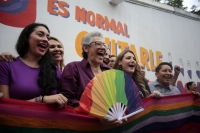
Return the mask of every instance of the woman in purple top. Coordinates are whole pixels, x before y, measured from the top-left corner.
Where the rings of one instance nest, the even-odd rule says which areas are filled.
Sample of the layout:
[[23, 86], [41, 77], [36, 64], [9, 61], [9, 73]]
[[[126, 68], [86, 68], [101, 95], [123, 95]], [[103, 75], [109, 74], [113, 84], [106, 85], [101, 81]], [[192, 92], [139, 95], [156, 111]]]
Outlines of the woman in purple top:
[[82, 43], [82, 50], [83, 60], [81, 61], [72, 62], [66, 65], [66, 66], [62, 74], [61, 81], [61, 93], [67, 97], [68, 99], [68, 105], [74, 107], [80, 106], [79, 105], [79, 101], [82, 94], [86, 86], [93, 77], [101, 72], [105, 70], [107, 70], [110, 68], [105, 64], [103, 62], [103, 57], [106, 52], [107, 47], [108, 46], [104, 44], [103, 35], [99, 32], [93, 32], [89, 33], [83, 38]]
[[[91, 32], [89, 33], [83, 38], [82, 43], [82, 51], [83, 59], [82, 61], [72, 62], [66, 65], [62, 74], [61, 81], [61, 93], [67, 97], [68, 99], [68, 105], [73, 106], [71, 107], [76, 107], [79, 105], [79, 101], [82, 94], [86, 86], [94, 76], [95, 76], [103, 71], [107, 70], [110, 68], [105, 64], [103, 62], [103, 57], [106, 52], [107, 47], [108, 46], [104, 44], [104, 40], [103, 35], [99, 32], [94, 31], [96, 32]], [[121, 120], [123, 121], [119, 121], [116, 119], [106, 119], [106, 118], [101, 120], [102, 123], [111, 124], [122, 124], [126, 119]]]
[[65, 103], [67, 102], [67, 98], [60, 94], [56, 94], [58, 87], [59, 89], [60, 82], [59, 78], [60, 76], [60, 72], [58, 68], [54, 64], [48, 51], [49, 49], [49, 40], [50, 36], [48, 27], [46, 25], [38, 23], [34, 23], [25, 27], [21, 33], [19, 37], [16, 45], [16, 49], [19, 55], [15, 61], [11, 62], [6, 62], [0, 61], [0, 92], [3, 92], [4, 97], [17, 99], [34, 101], [39, 102], [43, 102], [51, 104], [54, 103], [58, 103], [60, 107], [65, 107]]
[[[49, 39], [49, 41], [50, 45], [49, 50], [50, 55], [51, 53], [52, 59], [54, 62], [54, 63], [60, 70], [62, 72], [65, 66], [64, 61], [64, 47], [61, 41], [55, 37], [52, 37], [52, 35]], [[4, 52], [0, 54], [0, 61], [8, 61], [10, 62], [16, 59], [17, 58], [10, 53], [8, 52]]]

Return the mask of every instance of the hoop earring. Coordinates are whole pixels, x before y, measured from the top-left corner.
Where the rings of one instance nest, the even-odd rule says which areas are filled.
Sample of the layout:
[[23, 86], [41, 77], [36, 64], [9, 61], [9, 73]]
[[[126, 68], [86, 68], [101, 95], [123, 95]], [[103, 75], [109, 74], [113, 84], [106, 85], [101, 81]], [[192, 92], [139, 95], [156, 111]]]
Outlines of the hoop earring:
[[119, 65], [119, 70], [122, 70], [122, 65]]

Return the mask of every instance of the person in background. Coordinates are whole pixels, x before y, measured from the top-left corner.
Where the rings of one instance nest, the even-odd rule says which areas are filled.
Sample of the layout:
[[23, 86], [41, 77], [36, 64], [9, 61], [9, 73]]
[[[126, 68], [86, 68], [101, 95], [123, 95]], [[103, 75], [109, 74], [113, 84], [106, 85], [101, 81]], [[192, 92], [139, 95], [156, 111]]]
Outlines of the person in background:
[[193, 81], [187, 83], [186, 84], [188, 91], [188, 92], [192, 92], [194, 95], [199, 96], [200, 96], [200, 93], [198, 92], [197, 91], [197, 86], [195, 82]]
[[49, 28], [45, 24], [37, 23], [32, 23], [24, 28], [21, 33], [16, 44], [16, 49], [19, 55], [16, 59], [16, 61], [10, 62], [0, 61], [0, 92], [2, 92], [5, 98], [10, 98], [23, 100], [27, 100], [35, 102], [41, 102], [50, 104], [57, 103], [60, 108], [65, 107], [67, 100], [68, 99], [61, 94], [56, 94], [57, 90], [60, 86], [60, 78], [61, 74], [58, 68], [54, 64], [52, 60], [51, 56], [48, 51], [49, 47], [49, 42], [50, 34]]
[[108, 66], [112, 69], [115, 63], [116, 57], [115, 55], [111, 55], [110, 58], [110, 60]]
[[170, 83], [173, 87], [174, 86], [176, 85], [176, 82], [180, 73], [180, 67], [176, 65], [174, 67], [174, 73], [172, 79]]
[[197, 86], [195, 82], [191, 81], [191, 82], [186, 83], [187, 88], [189, 92], [196, 91], [197, 91]]
[[[177, 80], [180, 73], [180, 67], [176, 65], [174, 67], [174, 74], [170, 83], [171, 85], [175, 86], [175, 84]], [[145, 66], [141, 63], [138, 63], [140, 67], [142, 74], [147, 82], [149, 82], [151, 81], [147, 79], [146, 76]]]
[[144, 77], [147, 82], [148, 82], [150, 81], [146, 78], [146, 74], [145, 67], [142, 63], [139, 62], [138, 64], [140, 67], [141, 73], [143, 77]]
[[54, 62], [57, 67], [58, 65], [58, 67], [61, 71], [62, 72], [65, 66], [64, 63], [64, 47], [60, 40], [55, 37], [53, 37], [51, 36], [49, 40], [50, 45], [49, 49], [49, 53], [50, 53]]
[[108, 65], [110, 61], [109, 57], [110, 59], [110, 49], [108, 48], [106, 48], [106, 52], [103, 57], [103, 62], [107, 65]]
[[[62, 72], [65, 66], [64, 63], [64, 47], [60, 40], [55, 37], [50, 37], [49, 40], [50, 45], [49, 50], [50, 55], [51, 55], [53, 60], [55, 64], [60, 70]], [[0, 54], [0, 61], [6, 61], [11, 62], [17, 58], [8, 52], [4, 52]]]
[[180, 94], [180, 91], [174, 86], [173, 86], [170, 84], [173, 77], [172, 71], [173, 69], [171, 64], [167, 62], [163, 62], [161, 63], [156, 67], [155, 71], [156, 71], [155, 75], [157, 78], [155, 81], [151, 82], [148, 83], [148, 84], [150, 88], [151, 92], [155, 91], [155, 90], [160, 92], [163, 96], [169, 95]]

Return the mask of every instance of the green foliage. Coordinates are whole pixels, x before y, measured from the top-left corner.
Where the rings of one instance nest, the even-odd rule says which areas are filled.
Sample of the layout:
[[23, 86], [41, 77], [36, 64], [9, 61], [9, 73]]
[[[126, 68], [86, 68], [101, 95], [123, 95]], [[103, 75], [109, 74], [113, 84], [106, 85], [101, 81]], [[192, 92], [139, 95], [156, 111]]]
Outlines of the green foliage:
[[193, 10], [190, 12], [198, 15], [200, 15], [200, 10], [197, 11]]
[[184, 8], [183, 5], [183, 0], [168, 0], [170, 1], [166, 4], [168, 5], [179, 8], [183, 9]]
[[[185, 10], [187, 10], [187, 7], [183, 7], [183, 0], [164, 0], [164, 4], [165, 3], [170, 6], [171, 6]], [[199, 15], [200, 15], [200, 10], [197, 11], [196, 9], [200, 6], [193, 5], [191, 8], [193, 10], [189, 12]], [[160, 0], [155, 0], [155, 1], [159, 2], [163, 2]], [[200, 1], [200, 0], [198, 0], [198, 4]]]
[[192, 11], [190, 12], [198, 15], [200, 15], [200, 10], [197, 11], [198, 7], [199, 6], [194, 5], [191, 7]]
[[196, 12], [195, 13], [195, 14], [200, 15], [200, 10]]
[[155, 0], [155, 1], [167, 4], [168, 5], [179, 8], [184, 9], [184, 10], [188, 8], [187, 7], [183, 7], [183, 0], [161, 0], [163, 1], [159, 0]]

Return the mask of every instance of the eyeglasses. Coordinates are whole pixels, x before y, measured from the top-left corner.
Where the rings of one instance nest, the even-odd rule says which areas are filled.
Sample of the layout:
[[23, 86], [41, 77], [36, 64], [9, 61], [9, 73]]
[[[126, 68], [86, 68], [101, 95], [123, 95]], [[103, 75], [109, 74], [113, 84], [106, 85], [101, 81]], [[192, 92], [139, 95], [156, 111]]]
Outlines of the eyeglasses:
[[103, 43], [105, 42], [100, 42], [96, 41], [94, 42], [92, 42], [89, 44], [94, 43], [95, 44], [97, 48], [101, 48], [102, 46], [106, 48], [107, 50], [108, 48], [107, 44]]
[[111, 63], [112, 61], [112, 63], [116, 61], [114, 60], [110, 60]]

